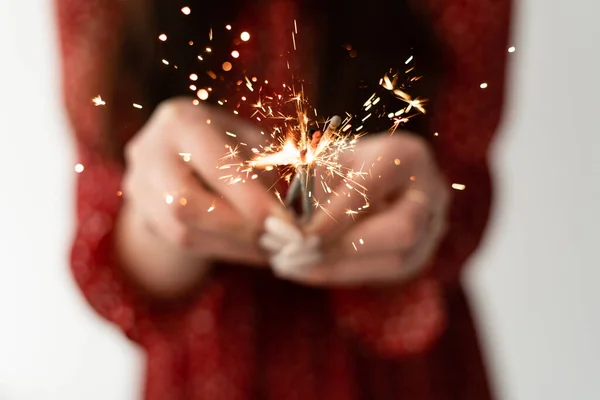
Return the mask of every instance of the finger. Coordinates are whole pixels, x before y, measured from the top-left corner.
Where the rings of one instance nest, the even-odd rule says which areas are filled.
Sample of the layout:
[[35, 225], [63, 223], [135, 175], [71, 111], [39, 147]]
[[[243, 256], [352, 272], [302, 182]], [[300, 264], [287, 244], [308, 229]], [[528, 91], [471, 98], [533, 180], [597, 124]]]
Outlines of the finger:
[[430, 213], [428, 203], [424, 201], [416, 201], [412, 199], [413, 195], [408, 191], [402, 198], [385, 211], [367, 216], [352, 226], [338, 239], [331, 238], [325, 246], [329, 254], [337, 254], [344, 257], [357, 253], [374, 253], [390, 251], [408, 251], [416, 245], [428, 228], [429, 218]]
[[[219, 166], [228, 161], [223, 160], [228, 148], [235, 148], [236, 143], [228, 138], [226, 127], [207, 125], [202, 118], [195, 129], [190, 130], [189, 124], [186, 128], [188, 132], [182, 132], [179, 152], [190, 153], [190, 165], [195, 169], [205, 182], [214, 192], [222, 194], [226, 201], [245, 218], [256, 226], [261, 226], [265, 217], [271, 213], [278, 205], [273, 197], [269, 194], [258, 180], [249, 179], [233, 184], [223, 177], [228, 175], [223, 174]], [[254, 128], [244, 126], [238, 128], [243, 129], [244, 136], [253, 136], [249, 131]], [[242, 172], [237, 172], [233, 172], [243, 176]], [[226, 171], [229, 175], [233, 171]], [[230, 132], [235, 135], [241, 132], [236, 133]]]
[[313, 249], [302, 248], [302, 246], [298, 244], [294, 244], [290, 247], [290, 251], [294, 254], [285, 254], [280, 253], [270, 258], [270, 265], [276, 276], [286, 277], [287, 276], [302, 276], [310, 271], [311, 267], [318, 264], [324, 259], [320, 252]]
[[301, 242], [303, 238], [302, 232], [292, 223], [282, 218], [274, 216], [270, 216], [265, 219], [265, 231], [280, 239], [283, 243], [294, 242]]
[[268, 259], [265, 253], [259, 247], [252, 243], [246, 243], [236, 242], [228, 238], [216, 235], [211, 236], [207, 235], [197, 235], [195, 239], [193, 246], [203, 256], [210, 260], [217, 261], [221, 261], [235, 263], [243, 263], [244, 265], [263, 266], [268, 266]]
[[237, 240], [231, 237], [219, 234], [209, 233], [192, 229], [174, 218], [167, 217], [155, 222], [149, 222], [148, 224], [153, 233], [158, 233], [172, 244], [176, 246], [184, 251], [207, 260], [231, 262], [240, 262], [249, 265], [267, 265], [268, 261], [265, 254], [254, 244], [250, 242]]
[[251, 233], [246, 221], [225, 201], [214, 194], [207, 191], [198, 181], [190, 167], [177, 154], [164, 152], [155, 156], [151, 165], [144, 163], [133, 163], [131, 183], [128, 192], [132, 194], [132, 199], [147, 217], [160, 225], [157, 220], [166, 219], [173, 219], [177, 222], [181, 222], [193, 228], [212, 233], [233, 236], [239, 239], [248, 238]]
[[370, 254], [369, 257], [353, 257], [343, 258], [336, 261], [328, 260], [310, 267], [300, 268], [277, 269], [276, 273], [280, 278], [315, 287], [352, 287], [368, 285], [380, 285], [388, 283], [397, 282], [405, 276], [409, 276], [408, 271], [403, 271], [402, 265], [403, 261], [402, 256], [395, 252]]
[[332, 194], [326, 204], [323, 204], [324, 209], [319, 209], [306, 229], [308, 232], [322, 236], [335, 237], [348, 229], [355, 219], [360, 219], [374, 207], [381, 208], [406, 186], [410, 183], [410, 172], [409, 168], [396, 165], [393, 158], [384, 158], [377, 155], [378, 146], [369, 146], [366, 151], [361, 153], [361, 158], [354, 161], [351, 165], [351, 170], [364, 172], [367, 176], [354, 174], [352, 178], [346, 178], [332, 190]]

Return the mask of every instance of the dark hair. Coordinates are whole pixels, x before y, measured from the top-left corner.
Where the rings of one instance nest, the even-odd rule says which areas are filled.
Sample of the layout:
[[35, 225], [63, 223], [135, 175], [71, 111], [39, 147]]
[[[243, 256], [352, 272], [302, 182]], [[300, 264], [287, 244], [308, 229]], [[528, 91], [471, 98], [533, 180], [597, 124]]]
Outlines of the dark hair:
[[[311, 101], [322, 115], [342, 114], [344, 110], [361, 104], [370, 94], [364, 82], [377, 80], [389, 70], [403, 74], [406, 60], [412, 55], [416, 61], [416, 71], [425, 77], [412, 90], [421, 97], [433, 98], [442, 69], [431, 27], [409, 6], [409, 0], [372, 0], [368, 2], [335, 0], [324, 1], [304, 0], [297, 13], [299, 28], [318, 37], [309, 53], [300, 54], [304, 63], [312, 56], [318, 73], [311, 86], [321, 89]], [[189, 94], [189, 71], [198, 70], [197, 50], [187, 42], [198, 37], [205, 37], [210, 27], [236, 23], [245, 28], [268, 26], [274, 22], [259, 13], [268, 0], [247, 1], [241, 0], [223, 0], [185, 16], [180, 11], [185, 4], [183, 0], [161, 1], [126, 0], [128, 10], [124, 27], [119, 60], [112, 76], [114, 88], [120, 88], [122, 80], [130, 79], [137, 80], [142, 99], [137, 100], [149, 105], [143, 109], [148, 116], [160, 102], [171, 97]], [[260, 40], [268, 40], [266, 29], [255, 28], [257, 45], [253, 49], [258, 55], [256, 59], [257, 68], [267, 68], [269, 60], [277, 58], [260, 46]], [[412, 120], [408, 128], [419, 133], [427, 132], [426, 116]], [[160, 61], [162, 57], [177, 62], [178, 69], [164, 67]], [[168, 46], [156, 39], [161, 32], [169, 32]], [[120, 148], [127, 139], [113, 137], [110, 141]], [[388, 127], [376, 126], [376, 118], [370, 118], [373, 124], [368, 131], [382, 130]], [[129, 95], [115, 90], [114, 97]]]

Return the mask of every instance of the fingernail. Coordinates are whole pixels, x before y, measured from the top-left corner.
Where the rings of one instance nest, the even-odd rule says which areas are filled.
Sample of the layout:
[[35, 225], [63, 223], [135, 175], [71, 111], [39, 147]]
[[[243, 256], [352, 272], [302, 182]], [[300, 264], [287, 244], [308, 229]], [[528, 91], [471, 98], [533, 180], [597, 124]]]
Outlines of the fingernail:
[[288, 241], [295, 241], [299, 242], [303, 241], [303, 237], [301, 232], [298, 228], [291, 224], [279, 218], [272, 216], [270, 216], [265, 219], [265, 227], [266, 231], [277, 236], [280, 236]]
[[259, 239], [259, 245], [265, 250], [269, 252], [277, 252], [281, 251], [284, 247], [285, 243], [275, 236], [271, 234], [267, 233], [262, 235]]
[[304, 269], [319, 263], [322, 259], [322, 255], [320, 252], [312, 251], [305, 251], [305, 252], [291, 256], [280, 254], [271, 258], [271, 264], [276, 273], [283, 275], [293, 275], [299, 273]]

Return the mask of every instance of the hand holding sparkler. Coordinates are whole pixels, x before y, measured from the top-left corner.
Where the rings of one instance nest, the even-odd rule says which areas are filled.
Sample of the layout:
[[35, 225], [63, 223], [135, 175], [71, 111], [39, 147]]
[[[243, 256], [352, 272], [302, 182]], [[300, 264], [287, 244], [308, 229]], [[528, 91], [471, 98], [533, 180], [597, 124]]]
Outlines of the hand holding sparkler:
[[370, 208], [360, 213], [351, 213], [365, 203], [360, 196], [333, 196], [327, 213], [319, 211], [302, 234], [302, 239], [294, 238], [279, 224], [272, 223], [266, 228], [270, 235], [282, 237], [279, 248], [270, 246], [274, 255], [271, 260], [273, 268], [280, 277], [308, 285], [321, 286], [347, 286], [395, 282], [409, 279], [421, 269], [434, 252], [445, 230], [444, 225], [449, 198], [448, 186], [444, 182], [427, 146], [423, 141], [411, 135], [399, 134], [392, 137], [384, 135], [364, 139], [357, 145], [351, 162], [357, 168], [361, 165], [370, 165], [369, 177], [365, 179], [364, 185], [368, 190]]
[[[249, 176], [245, 185], [231, 185], [222, 179], [223, 171], [216, 168], [226, 147], [232, 153], [243, 153], [244, 149], [235, 148], [238, 139], [247, 144], [247, 148], [257, 146], [262, 137], [252, 126], [223, 111], [207, 106], [193, 106], [189, 99], [170, 100], [160, 106], [147, 124], [130, 143], [127, 150], [127, 167], [123, 188], [126, 204], [117, 229], [120, 256], [126, 268], [152, 292], [174, 294], [192, 286], [213, 261], [233, 261], [245, 264], [266, 265], [266, 260], [255, 241], [262, 227], [264, 218], [282, 208], [259, 180], [262, 176]], [[236, 142], [231, 135], [237, 136]]]

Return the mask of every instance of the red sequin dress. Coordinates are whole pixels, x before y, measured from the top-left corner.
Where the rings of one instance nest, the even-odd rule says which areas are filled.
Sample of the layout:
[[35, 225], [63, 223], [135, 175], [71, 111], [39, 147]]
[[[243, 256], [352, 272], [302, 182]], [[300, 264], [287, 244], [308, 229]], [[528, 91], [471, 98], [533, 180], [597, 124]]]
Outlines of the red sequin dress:
[[[510, 8], [509, 0], [423, 0], [419, 4], [439, 39], [446, 66], [441, 94], [437, 96], [434, 126], [439, 133], [432, 141], [439, 163], [449, 182], [464, 184], [467, 190], [455, 192], [450, 215], [450, 230], [430, 268], [410, 285], [380, 291], [371, 289], [315, 290], [280, 281], [267, 273], [236, 266], [219, 267], [196, 295], [177, 304], [165, 304], [149, 299], [122, 274], [112, 257], [111, 232], [122, 199], [118, 194], [124, 166], [103, 157], [92, 144], [97, 140], [102, 124], [102, 107], [94, 107], [91, 100], [102, 92], [95, 78], [114, 44], [123, 19], [122, 0], [56, 0], [63, 62], [65, 104], [77, 138], [78, 160], [86, 169], [77, 176], [77, 229], [72, 248], [71, 265], [76, 282], [95, 311], [118, 326], [146, 352], [145, 399], [275, 399], [407, 399], [416, 400], [451, 399], [484, 400], [492, 397], [468, 306], [459, 279], [462, 266], [480, 241], [489, 213], [492, 189], [487, 164], [487, 151], [500, 119], [505, 72]], [[123, 129], [137, 129], [135, 110], [131, 107], [130, 115], [122, 115]], [[483, 91], [480, 86], [484, 81], [489, 86]]]

